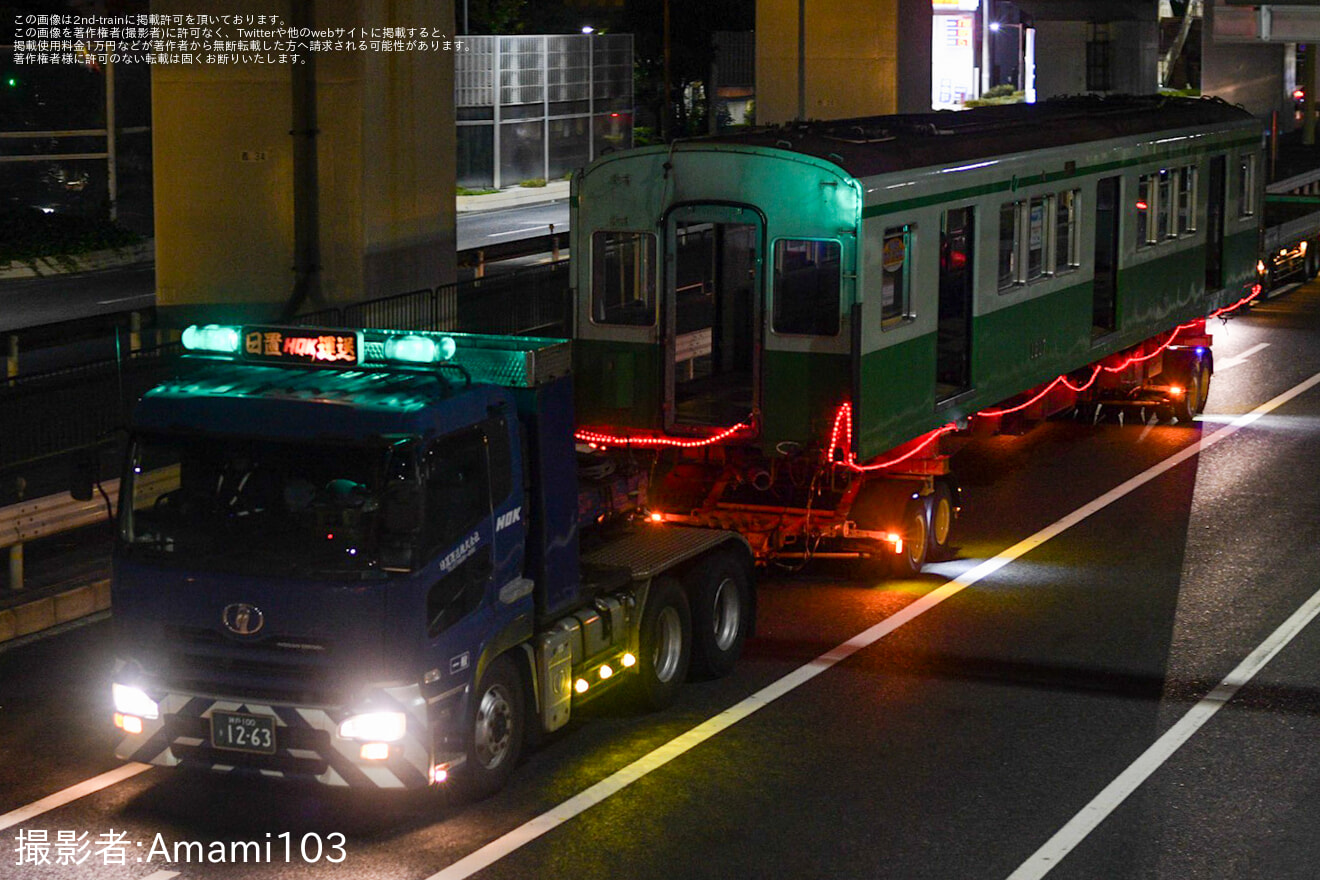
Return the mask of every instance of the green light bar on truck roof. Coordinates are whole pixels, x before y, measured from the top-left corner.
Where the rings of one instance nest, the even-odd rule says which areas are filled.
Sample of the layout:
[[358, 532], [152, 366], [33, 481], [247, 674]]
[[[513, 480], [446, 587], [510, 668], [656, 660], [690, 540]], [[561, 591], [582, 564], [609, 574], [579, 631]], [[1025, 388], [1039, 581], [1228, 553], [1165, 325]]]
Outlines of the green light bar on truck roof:
[[433, 369], [437, 367], [456, 367], [475, 381], [514, 387], [529, 387], [568, 372], [570, 360], [568, 342], [552, 338], [374, 329], [356, 330], [267, 325], [208, 325], [192, 325], [183, 332], [183, 343], [188, 352], [240, 361], [277, 365], [339, 369]]

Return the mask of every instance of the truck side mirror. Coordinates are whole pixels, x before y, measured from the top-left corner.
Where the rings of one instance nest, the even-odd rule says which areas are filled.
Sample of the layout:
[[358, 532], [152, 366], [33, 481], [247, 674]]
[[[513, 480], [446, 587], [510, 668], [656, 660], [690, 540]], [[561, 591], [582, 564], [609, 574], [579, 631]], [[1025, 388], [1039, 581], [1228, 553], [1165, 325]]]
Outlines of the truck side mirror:
[[78, 453], [71, 464], [70, 473], [70, 494], [76, 501], [88, 501], [93, 498], [94, 490], [94, 485], [99, 476], [99, 467], [95, 452], [82, 451]]

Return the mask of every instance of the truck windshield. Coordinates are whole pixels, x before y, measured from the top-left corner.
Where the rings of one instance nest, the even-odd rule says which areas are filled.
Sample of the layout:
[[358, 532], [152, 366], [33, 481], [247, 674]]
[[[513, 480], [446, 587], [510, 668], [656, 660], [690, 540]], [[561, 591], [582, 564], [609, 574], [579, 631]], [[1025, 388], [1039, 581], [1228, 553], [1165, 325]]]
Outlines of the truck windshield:
[[323, 443], [301, 443], [192, 436], [137, 436], [133, 442], [131, 463], [121, 487], [119, 535], [123, 551], [133, 557], [178, 563], [205, 569], [294, 576], [329, 575], [359, 576], [376, 570], [376, 533], [380, 507], [380, 491], [388, 458], [385, 448]]

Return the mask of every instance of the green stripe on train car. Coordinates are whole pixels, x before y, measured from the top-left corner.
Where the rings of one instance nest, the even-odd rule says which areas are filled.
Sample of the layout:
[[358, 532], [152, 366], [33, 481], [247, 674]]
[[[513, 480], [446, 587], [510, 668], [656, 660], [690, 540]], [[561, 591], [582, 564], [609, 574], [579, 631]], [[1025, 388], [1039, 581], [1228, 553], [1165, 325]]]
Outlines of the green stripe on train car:
[[862, 391], [854, 415], [855, 444], [859, 459], [865, 461], [938, 425], [934, 410], [934, 379], [936, 371], [936, 335], [932, 333], [865, 354], [861, 359], [860, 370]]
[[659, 354], [656, 345], [580, 338], [574, 341], [575, 404], [578, 423], [595, 427], [606, 426], [625, 428], [655, 428], [661, 424], [662, 374]]
[[773, 455], [780, 443], [794, 443], [803, 446], [813, 443], [823, 444], [827, 442], [837, 408], [850, 397], [850, 357], [846, 354], [807, 353], [765, 350], [762, 362], [762, 430], [759, 442], [763, 451]]

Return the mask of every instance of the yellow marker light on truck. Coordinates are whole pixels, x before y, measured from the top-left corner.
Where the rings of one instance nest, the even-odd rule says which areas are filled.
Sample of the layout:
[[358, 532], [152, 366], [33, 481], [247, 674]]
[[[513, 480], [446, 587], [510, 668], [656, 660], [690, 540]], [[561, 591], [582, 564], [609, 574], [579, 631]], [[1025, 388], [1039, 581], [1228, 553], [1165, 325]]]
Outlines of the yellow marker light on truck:
[[1170, 386], [1169, 391], [1170, 395], [1174, 397], [1179, 397], [1183, 396], [1184, 392], [1183, 388], [1179, 386]]
[[602, 680], [612, 677], [613, 671], [611, 667], [607, 664], [600, 666], [599, 675]]
[[580, 678], [575, 681], [574, 688], [578, 694], [584, 694], [589, 688], [589, 684], [584, 678]]
[[895, 554], [902, 553], [903, 548], [903, 540], [901, 536], [895, 533], [889, 533], [885, 540], [893, 545]]
[[360, 751], [360, 756], [362, 760], [367, 760], [376, 761], [388, 759], [390, 752], [390, 744], [382, 742], [372, 742], [362, 744]]
[[366, 740], [375, 743], [383, 743], [396, 742], [404, 737], [407, 726], [406, 715], [401, 712], [384, 711], [368, 713], [352, 716], [340, 723], [339, 734], [343, 739]]
[[387, 360], [421, 364], [436, 363], [452, 359], [457, 348], [454, 338], [447, 336], [425, 336], [409, 334], [388, 337], [384, 344], [384, 355]]
[[181, 340], [184, 347], [191, 351], [202, 351], [223, 354], [236, 354], [240, 349], [240, 335], [239, 328], [235, 326], [209, 324], [207, 325], [191, 325], [183, 331]]
[[625, 653], [621, 658], [621, 665], [626, 668], [634, 667], [637, 661], [635, 656], [631, 653]]
[[137, 688], [114, 683], [112, 687], [112, 694], [115, 711], [126, 716], [136, 716], [140, 719], [157, 719], [159, 715], [159, 708], [156, 702], [149, 697], [141, 690]]

